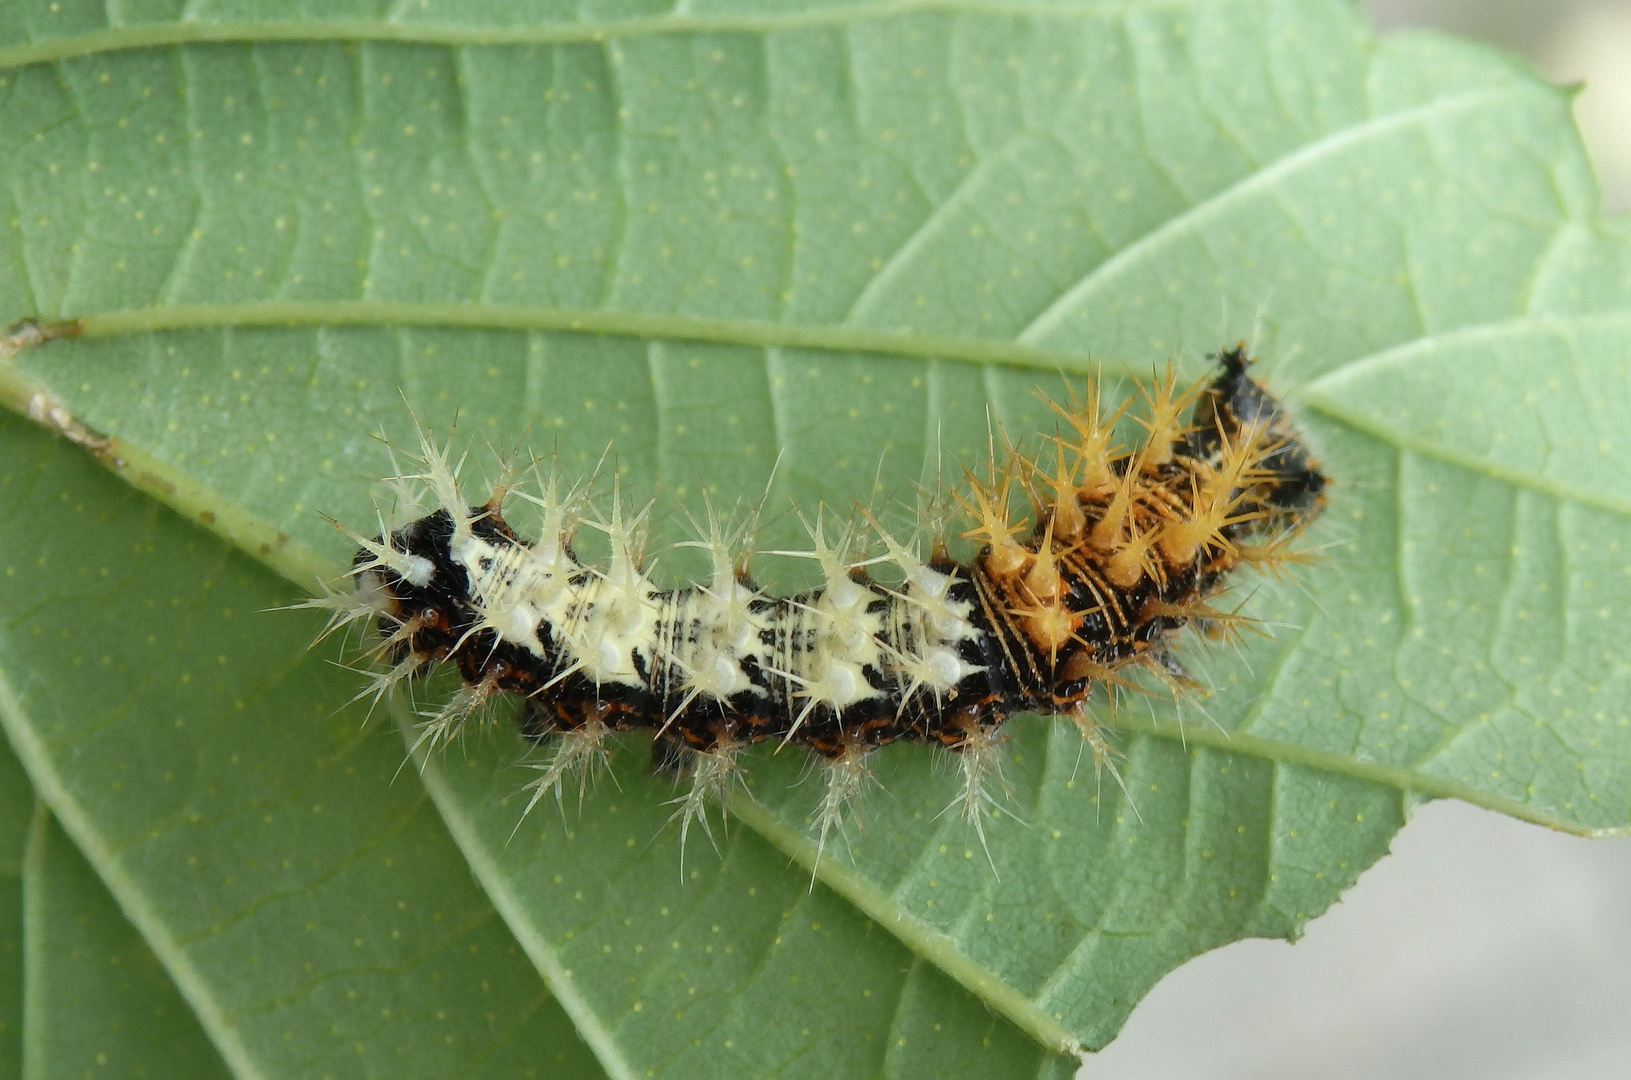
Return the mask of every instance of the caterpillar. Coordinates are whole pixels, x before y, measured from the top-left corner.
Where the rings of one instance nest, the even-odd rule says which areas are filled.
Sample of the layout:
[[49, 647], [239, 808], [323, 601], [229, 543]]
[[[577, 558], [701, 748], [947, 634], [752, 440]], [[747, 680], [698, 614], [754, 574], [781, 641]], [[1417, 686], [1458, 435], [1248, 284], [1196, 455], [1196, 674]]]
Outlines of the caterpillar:
[[[894, 742], [925, 743], [954, 753], [964, 772], [963, 810], [977, 825], [1006, 720], [1024, 712], [1071, 716], [1100, 753], [1103, 743], [1085, 706], [1095, 686], [1126, 687], [1131, 669], [1144, 669], [1175, 685], [1191, 681], [1172, 649], [1187, 628], [1215, 637], [1234, 635], [1245, 620], [1212, 604], [1240, 566], [1276, 570], [1302, 557], [1289, 544], [1324, 508], [1327, 477], [1277, 400], [1250, 375], [1244, 345], [1217, 354], [1217, 371], [1179, 393], [1173, 371], [1140, 388], [1139, 445], [1122, 447], [1116, 433], [1129, 405], [1104, 416], [1095, 387], [1074, 407], [1053, 406], [1065, 423], [1034, 461], [1014, 452], [954, 492], [977, 552], [965, 563], [951, 558], [943, 531], [922, 551], [894, 537], [865, 512], [834, 542], [818, 515], [808, 552], [822, 573], [821, 587], [787, 596], [769, 596], [751, 577], [752, 526], [723, 526], [711, 513], [695, 542], [712, 561], [709, 581], [667, 591], [654, 585], [644, 563], [645, 511], [630, 515], [617, 498], [602, 519], [588, 513], [581, 487], [564, 492], [553, 477], [530, 493], [503, 481], [478, 505], [462, 496], [450, 452], [421, 434], [421, 470], [394, 479], [422, 486], [437, 508], [371, 537], [347, 531], [359, 546], [347, 575], [308, 604], [330, 610], [329, 631], [357, 620], [377, 626], [379, 667], [363, 695], [379, 696], [449, 661], [464, 684], [440, 709], [423, 716], [420, 742], [445, 744], [495, 695], [520, 695], [520, 731], [534, 743], [554, 743], [526, 809], [576, 772], [585, 784], [617, 731], [650, 730], [658, 766], [692, 779], [679, 811], [682, 832], [724, 794], [743, 748], [764, 741], [800, 747], [827, 767], [819, 815], [822, 841], [865, 782], [869, 754]], [[537, 541], [521, 538], [503, 516], [511, 495], [535, 503], [543, 518]], [[599, 566], [579, 561], [573, 538], [584, 527], [605, 533], [611, 553]], [[1009, 504], [1016, 490], [1030, 496], [1031, 514], [1017, 516]], [[887, 583], [872, 572], [881, 562], [894, 565]]]

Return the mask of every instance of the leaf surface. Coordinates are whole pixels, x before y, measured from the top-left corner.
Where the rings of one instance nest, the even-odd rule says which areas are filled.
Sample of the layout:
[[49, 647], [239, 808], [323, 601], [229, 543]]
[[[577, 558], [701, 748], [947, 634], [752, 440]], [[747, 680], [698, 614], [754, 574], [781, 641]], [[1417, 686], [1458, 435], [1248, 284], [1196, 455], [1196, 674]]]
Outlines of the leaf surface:
[[27, 980], [24, 1063], [30, 1077], [79, 1077], [106, 1069], [117, 1075], [140, 1076], [174, 1075], [207, 1080], [231, 1076], [164, 970], [60, 828], [42, 808], [32, 830], [25, 882], [25, 924]]
[[22, 1059], [22, 1018], [24, 1001], [23, 986], [22, 931], [22, 881], [20, 875], [0, 871], [0, 1067], [7, 1076], [20, 1076]]
[[0, 743], [0, 1076], [20, 1076], [22, 1061], [22, 1030], [24, 966], [22, 925], [23, 913], [22, 867], [33, 810], [33, 792], [20, 765], [4, 743]]
[[[507, 450], [520, 443], [581, 475], [606, 451], [625, 496], [661, 493], [660, 540], [684, 534], [674, 503], [757, 501], [774, 469], [770, 505], [899, 505], [984, 456], [989, 415], [1031, 446], [1056, 423], [1034, 392], [1063, 395], [1060, 373], [1138, 374], [1175, 355], [1190, 376], [1217, 345], [1249, 336], [1337, 482], [1312, 540], [1326, 557], [1292, 584], [1256, 583], [1241, 593], [1275, 636], [1190, 656], [1210, 694], [1193, 704], [1131, 703], [1106, 720], [1120, 729], [1124, 789], [1096, 775], [1067, 724], [1016, 721], [1008, 777], [1012, 815], [989, 822], [991, 866], [967, 826], [941, 813], [956, 784], [913, 747], [885, 752], [859, 829], [817, 861], [805, 820], [815, 795], [789, 756], [756, 755], [738, 829], [678, 870], [663, 781], [646, 777], [631, 746], [614, 790], [516, 827], [519, 743], [503, 734], [431, 764], [425, 776], [444, 821], [514, 935], [609, 1068], [701, 1069], [749, 1045], [766, 1072], [849, 1060], [817, 1034], [767, 1024], [774, 979], [820, 971], [887, 1001], [907, 1027], [984, 1002], [1045, 1046], [1104, 1044], [1155, 978], [1194, 954], [1246, 935], [1294, 936], [1377, 858], [1418, 798], [1451, 795], [1573, 832], [1631, 827], [1627, 652], [1612, 630], [1631, 608], [1626, 559], [1627, 256], [1624, 236], [1596, 220], [1595, 192], [1562, 95], [1493, 53], [1426, 36], [1373, 41], [1346, 5], [1310, 0], [709, 10], [707, 24], [647, 11], [380, 18], [332, 4], [291, 43], [292, 8], [195, 14], [138, 38], [124, 28], [20, 29], [0, 111], [14, 254], [0, 269], [13, 311], [85, 318], [85, 339], [29, 353], [0, 374], [0, 393], [20, 409], [45, 390], [91, 428], [115, 436], [124, 476], [300, 583], [342, 566], [350, 551], [317, 512], [369, 528], [371, 482], [393, 469], [373, 431], [409, 445], [408, 403], [425, 423]], [[692, 909], [731, 894], [732, 963], [705, 951], [716, 924]], [[696, 997], [721, 1033], [686, 1049]], [[798, 543], [796, 515], [773, 520], [766, 548]], [[886, 931], [912, 951], [907, 963], [869, 942]], [[64, 765], [90, 793], [103, 778], [77, 760]], [[798, 566], [765, 566], [774, 585], [799, 584]], [[677, 552], [662, 560], [672, 581], [695, 569]], [[833, 988], [800, 1007], [838, 1010]], [[104, 30], [136, 48], [99, 52]], [[467, 45], [471, 27], [507, 44]]]

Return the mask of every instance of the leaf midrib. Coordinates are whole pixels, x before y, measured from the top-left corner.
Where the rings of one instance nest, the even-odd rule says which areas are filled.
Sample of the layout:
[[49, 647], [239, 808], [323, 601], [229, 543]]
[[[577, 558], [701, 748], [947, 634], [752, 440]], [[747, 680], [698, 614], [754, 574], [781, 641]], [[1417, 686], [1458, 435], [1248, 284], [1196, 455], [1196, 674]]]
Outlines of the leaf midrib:
[[[793, 348], [1050, 371], [1136, 377], [1144, 370], [1134, 363], [1030, 346], [1009, 340], [738, 319], [721, 319], [535, 305], [361, 301], [303, 302], [265, 301], [130, 309], [82, 315], [82, 338], [108, 338], [188, 328], [327, 326], [425, 326], [534, 332], [562, 332], [677, 340], [768, 349]], [[1360, 357], [1302, 387], [1284, 388], [1288, 397], [1393, 448], [1444, 462], [1472, 473], [1577, 504], [1631, 517], [1631, 499], [1529, 470], [1511, 468], [1437, 440], [1414, 436], [1345, 405], [1339, 381], [1355, 372], [1436, 345], [1538, 329], [1560, 331], [1631, 323], [1631, 312], [1580, 316], [1532, 316], [1463, 328]], [[194, 520], [198, 520], [304, 588], [330, 568], [282, 532], [152, 454], [112, 437], [110, 453], [126, 463], [115, 471], [132, 484]], [[30, 401], [50, 388], [12, 363], [0, 360], [0, 404], [30, 418]]]
[[529, 332], [570, 332], [753, 347], [871, 354], [918, 360], [946, 360], [1075, 373], [1102, 370], [1130, 376], [1143, 369], [1129, 363], [1099, 360], [1083, 353], [1038, 347], [1006, 339], [875, 329], [854, 326], [789, 323], [737, 318], [712, 318], [622, 310], [476, 302], [308, 301], [271, 300], [213, 304], [163, 305], [81, 314], [81, 337], [98, 338], [185, 329], [233, 327], [338, 326], [425, 326]]

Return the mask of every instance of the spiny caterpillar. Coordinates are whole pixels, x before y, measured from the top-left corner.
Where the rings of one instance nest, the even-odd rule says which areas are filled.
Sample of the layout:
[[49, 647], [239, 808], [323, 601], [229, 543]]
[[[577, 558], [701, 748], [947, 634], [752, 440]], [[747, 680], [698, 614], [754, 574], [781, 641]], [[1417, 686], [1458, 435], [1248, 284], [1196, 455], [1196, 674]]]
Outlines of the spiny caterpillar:
[[[1298, 557], [1288, 543], [1322, 510], [1327, 479], [1275, 399], [1246, 373], [1250, 360], [1240, 346], [1218, 355], [1222, 371], [1179, 394], [1173, 374], [1142, 389], [1144, 440], [1135, 449], [1116, 446], [1115, 428], [1128, 406], [1103, 417], [1095, 388], [1077, 408], [1055, 407], [1069, 427], [1034, 461], [1017, 454], [956, 494], [979, 550], [968, 564], [954, 562], [938, 534], [926, 560], [863, 513], [881, 553], [869, 556], [854, 526], [834, 545], [817, 519], [808, 553], [825, 577], [822, 587], [796, 595], [768, 596], [750, 577], [751, 529], [726, 529], [711, 517], [697, 545], [712, 558], [709, 582], [672, 590], [657, 589], [643, 564], [645, 512], [630, 517], [615, 500], [606, 521], [588, 517], [579, 489], [563, 494], [552, 479], [535, 495], [502, 483], [481, 506], [462, 497], [448, 454], [422, 435], [423, 472], [396, 480], [422, 483], [439, 508], [360, 543], [345, 585], [310, 603], [331, 610], [330, 630], [357, 619], [376, 623], [383, 639], [374, 652], [390, 662], [361, 696], [378, 696], [446, 660], [456, 665], [465, 685], [421, 729], [421, 743], [444, 744], [495, 694], [521, 694], [520, 728], [531, 741], [557, 743], [527, 806], [603, 761], [611, 732], [650, 729], [657, 763], [692, 779], [678, 815], [682, 830], [725, 792], [741, 748], [766, 741], [800, 746], [828, 766], [819, 819], [823, 839], [868, 776], [867, 755], [897, 740], [925, 743], [956, 753], [965, 779], [962, 809], [977, 825], [1004, 722], [1019, 712], [1071, 715], [1100, 756], [1105, 745], [1085, 707], [1094, 686], [1126, 687], [1129, 669], [1143, 668], [1176, 685], [1189, 680], [1171, 650], [1185, 627], [1228, 637], [1244, 620], [1211, 605], [1238, 566], [1278, 569]], [[511, 493], [538, 506], [544, 523], [536, 543], [520, 538], [501, 513]], [[607, 534], [611, 553], [603, 565], [585, 565], [574, 552], [573, 537], [584, 526]], [[1016, 486], [1030, 496], [1035, 520], [1013, 516], [1008, 497]], [[868, 568], [892, 562], [898, 584], [880, 584]]]

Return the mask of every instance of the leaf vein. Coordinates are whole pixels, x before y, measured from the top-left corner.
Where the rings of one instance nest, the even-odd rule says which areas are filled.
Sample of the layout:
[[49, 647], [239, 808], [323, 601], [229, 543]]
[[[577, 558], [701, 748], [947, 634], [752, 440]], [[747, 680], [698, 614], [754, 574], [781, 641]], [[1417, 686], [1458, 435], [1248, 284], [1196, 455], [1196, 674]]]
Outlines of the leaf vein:
[[1077, 282], [1018, 335], [1018, 341], [1031, 345], [1052, 336], [1068, 318], [1084, 310], [1086, 298], [1172, 240], [1193, 235], [1198, 225], [1258, 193], [1273, 191], [1273, 185], [1302, 169], [1369, 141], [1463, 111], [1471, 111], [1518, 96], [1519, 92], [1508, 89], [1465, 93], [1433, 100], [1425, 104], [1338, 129], [1253, 172], [1162, 223], [1110, 257]]

